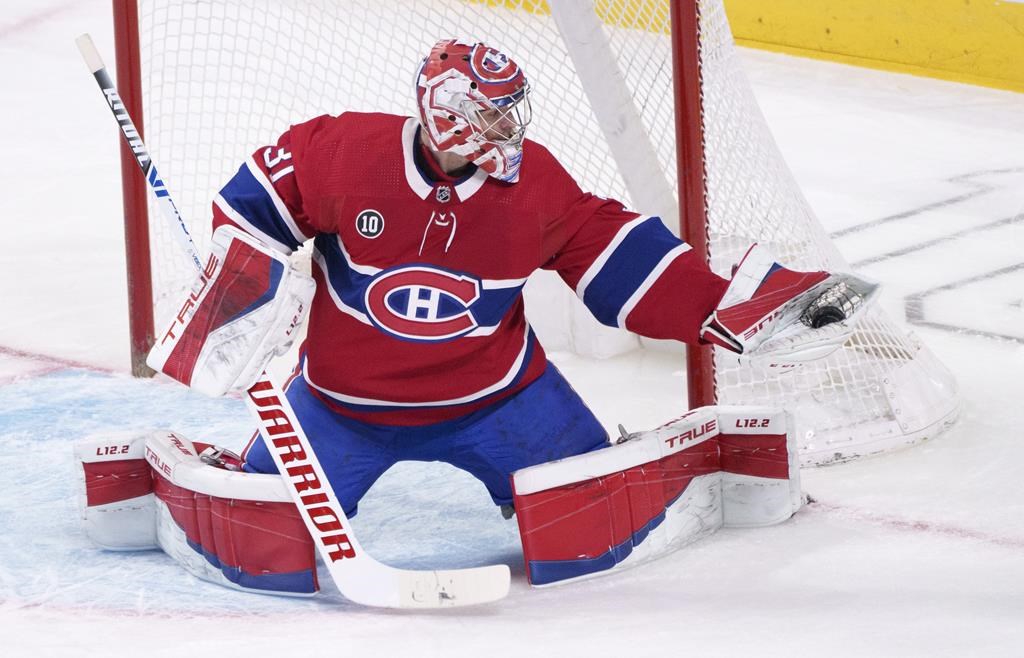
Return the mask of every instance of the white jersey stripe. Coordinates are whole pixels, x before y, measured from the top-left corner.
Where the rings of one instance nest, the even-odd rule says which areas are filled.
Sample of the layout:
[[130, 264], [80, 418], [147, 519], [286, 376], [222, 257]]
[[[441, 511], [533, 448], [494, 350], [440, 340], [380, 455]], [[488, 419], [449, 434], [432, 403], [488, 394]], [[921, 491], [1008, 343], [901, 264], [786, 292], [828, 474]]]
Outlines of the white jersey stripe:
[[409, 186], [417, 196], [424, 200], [431, 194], [433, 187], [424, 180], [417, 167], [414, 160], [415, 136], [419, 124], [414, 118], [408, 118], [403, 127], [402, 137], [404, 161], [404, 169], [407, 182]]
[[483, 289], [497, 289], [514, 288], [522, 286], [526, 284], [528, 277], [517, 279], [482, 279], [481, 281]]
[[375, 276], [381, 272], [382, 268], [359, 264], [355, 263], [346, 249], [343, 242], [337, 234], [334, 238], [341, 254], [349, 268], [358, 273], [368, 276]]
[[460, 201], [464, 202], [476, 193], [483, 185], [486, 182], [488, 175], [484, 170], [478, 168], [470, 177], [455, 186], [455, 191]]
[[[268, 179], [252, 157], [245, 162], [247, 167], [253, 176], [265, 190], [281, 218], [287, 226], [293, 237], [300, 245], [311, 238], [304, 234], [298, 226], [286, 205], [280, 197], [273, 186], [272, 181]], [[272, 179], [276, 181], [286, 170], [282, 170]], [[287, 170], [292, 170], [290, 166]]]

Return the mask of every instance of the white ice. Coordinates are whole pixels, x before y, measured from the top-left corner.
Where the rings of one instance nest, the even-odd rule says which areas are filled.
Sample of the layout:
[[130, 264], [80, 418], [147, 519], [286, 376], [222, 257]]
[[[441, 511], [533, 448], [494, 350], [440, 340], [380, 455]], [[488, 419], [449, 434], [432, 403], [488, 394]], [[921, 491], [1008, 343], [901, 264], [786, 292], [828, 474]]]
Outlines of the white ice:
[[[721, 532], [665, 559], [615, 576], [543, 591], [526, 586], [515, 524], [503, 521], [473, 478], [442, 465], [404, 465], [389, 472], [368, 495], [354, 524], [369, 552], [398, 565], [451, 566], [504, 562], [514, 569], [513, 591], [506, 601], [477, 609], [421, 614], [362, 609], [331, 595], [311, 602], [239, 594], [195, 581], [160, 553], [116, 554], [94, 550], [78, 527], [71, 443], [89, 432], [168, 426], [238, 448], [251, 429], [238, 400], [208, 400], [166, 382], [134, 380], [127, 375], [127, 335], [116, 129], [75, 49], [73, 38], [88, 30], [109, 59], [113, 51], [109, 2], [52, 0], [29, 3], [0, 0], [0, 59], [7, 63], [2, 100], [0, 303], [0, 655], [7, 656], [434, 656], [670, 656], [1024, 656], [1024, 508], [1020, 483], [1024, 452], [1024, 95], [750, 51], [741, 56], [783, 152], [819, 216], [852, 264], [887, 285], [884, 302], [892, 317], [904, 318], [907, 299], [920, 299], [923, 312], [914, 329], [958, 377], [965, 404], [959, 425], [932, 442], [891, 455], [803, 473], [804, 489], [818, 501], [778, 528]], [[682, 362], [674, 357], [648, 351], [596, 363], [556, 354], [556, 360], [609, 428], [620, 422], [637, 429], [663, 422], [683, 405]]]

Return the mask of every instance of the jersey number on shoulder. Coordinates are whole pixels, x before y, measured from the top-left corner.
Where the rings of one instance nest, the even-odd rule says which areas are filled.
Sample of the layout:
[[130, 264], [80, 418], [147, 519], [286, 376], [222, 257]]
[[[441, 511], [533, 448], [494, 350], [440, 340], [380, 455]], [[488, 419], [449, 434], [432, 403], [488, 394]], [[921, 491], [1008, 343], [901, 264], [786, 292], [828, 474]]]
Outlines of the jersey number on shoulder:
[[264, 152], [263, 157], [271, 182], [275, 182], [285, 175], [294, 171], [294, 167], [290, 165], [278, 168], [283, 162], [290, 161], [292, 157], [291, 153], [283, 147], [268, 147]]

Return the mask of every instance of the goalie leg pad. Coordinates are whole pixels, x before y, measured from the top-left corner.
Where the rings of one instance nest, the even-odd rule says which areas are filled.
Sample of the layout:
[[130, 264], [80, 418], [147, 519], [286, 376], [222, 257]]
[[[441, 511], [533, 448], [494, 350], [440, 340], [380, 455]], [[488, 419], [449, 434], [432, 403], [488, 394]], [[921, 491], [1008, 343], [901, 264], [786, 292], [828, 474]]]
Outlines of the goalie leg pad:
[[201, 460], [195, 444], [171, 431], [152, 434], [147, 440], [147, 459], [154, 468], [154, 488], [157, 501], [157, 536], [160, 547], [194, 575], [204, 580], [240, 590], [283, 595], [312, 595], [318, 590], [315, 567], [315, 546], [280, 476], [245, 473], [210, 467]]
[[194, 443], [170, 431], [138, 435], [91, 437], [75, 445], [81, 466], [83, 517], [87, 536], [100, 547], [113, 550], [160, 548], [192, 574], [204, 580], [243, 591], [294, 596], [312, 595], [318, 591], [314, 544], [279, 475], [252, 474], [229, 470], [233, 460], [218, 449], [203, 451], [204, 444]]
[[718, 442], [722, 472], [723, 527], [744, 528], [774, 525], [791, 517], [802, 504], [798, 453], [795, 438], [790, 430], [795, 426], [792, 417], [780, 410], [738, 406], [718, 406], [718, 415], [720, 426]]
[[692, 412], [653, 431], [641, 433], [622, 443], [602, 450], [516, 471], [513, 477], [516, 510], [529, 580], [534, 587], [567, 582], [646, 562], [706, 536], [724, 525], [741, 527], [767, 525], [788, 519], [799, 506], [799, 484], [792, 441], [788, 437], [788, 418], [782, 410], [751, 407], [706, 407]]
[[87, 437], [75, 443], [75, 454], [78, 465], [79, 492], [79, 507], [86, 534], [93, 543], [107, 550], [124, 551], [152, 549], [157, 548], [155, 526], [155, 502], [151, 469], [145, 459], [145, 436], [134, 433], [109, 433]]
[[[628, 444], [519, 471], [514, 476], [515, 504], [529, 580], [532, 585], [540, 586], [580, 579], [652, 557], [674, 542], [681, 544], [693, 541], [722, 525], [718, 478], [718, 453], [713, 441], [702, 441], [666, 458], [648, 459], [647, 450], [638, 450]], [[622, 460], [599, 470], [612, 472], [580, 480], [577, 469], [584, 473], [587, 465], [596, 466], [600, 453], [612, 453]], [[565, 474], [567, 482], [558, 483], [559, 478], [537, 491], [531, 481], [538, 476], [554, 476]]]

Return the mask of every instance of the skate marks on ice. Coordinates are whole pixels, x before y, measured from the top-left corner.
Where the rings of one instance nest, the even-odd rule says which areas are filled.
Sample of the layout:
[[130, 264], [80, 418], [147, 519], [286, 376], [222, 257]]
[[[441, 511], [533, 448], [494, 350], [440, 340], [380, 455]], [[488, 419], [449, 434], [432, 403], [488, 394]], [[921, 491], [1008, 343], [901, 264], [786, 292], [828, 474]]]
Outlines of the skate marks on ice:
[[[1024, 263], [1021, 259], [1020, 247], [1024, 240], [1024, 166], [970, 172], [946, 179], [943, 183], [957, 188], [968, 187], [967, 191], [884, 217], [830, 233], [843, 250], [850, 252], [852, 268], [869, 272], [894, 272], [884, 279], [902, 293], [905, 320], [911, 324], [967, 335], [996, 338], [1024, 344], [1024, 302], [1020, 291], [1024, 289]], [[899, 273], [888, 267], [899, 262]]]
[[[1024, 176], [1024, 166], [989, 170], [976, 171], [948, 178], [943, 182], [954, 187], [967, 187], [969, 191], [931, 202], [903, 211], [831, 232], [829, 236], [835, 240], [881, 227], [891, 227], [895, 222], [917, 218], [929, 212], [944, 210], [995, 192], [1009, 186], [1010, 181], [1000, 184], [989, 179], [995, 177], [1012, 176]], [[903, 250], [894, 251], [864, 258], [852, 263], [854, 268], [906, 254], [928, 243], [923, 243]], [[980, 227], [971, 227], [968, 231], [976, 230]]]
[[[963, 334], [1002, 339], [1024, 344], [1024, 261], [916, 293], [906, 298], [906, 316], [909, 323]], [[974, 307], [974, 312], [969, 315], [962, 312], [965, 305]], [[1024, 226], [1024, 217], [1017, 217], [1018, 221]]]

